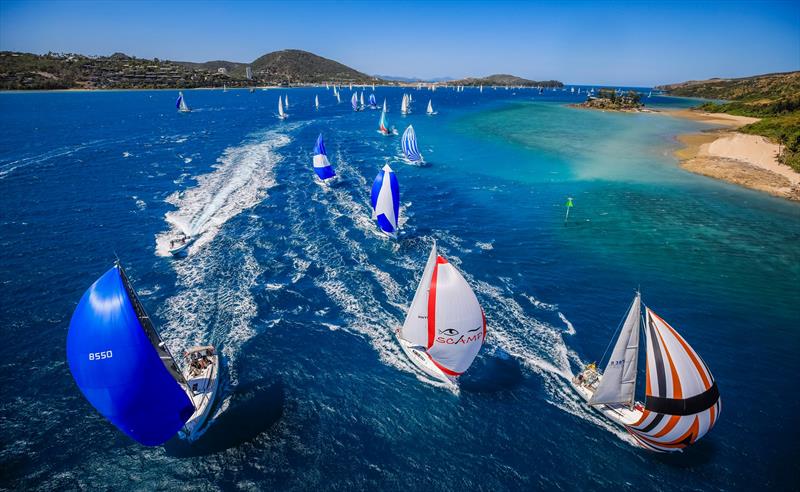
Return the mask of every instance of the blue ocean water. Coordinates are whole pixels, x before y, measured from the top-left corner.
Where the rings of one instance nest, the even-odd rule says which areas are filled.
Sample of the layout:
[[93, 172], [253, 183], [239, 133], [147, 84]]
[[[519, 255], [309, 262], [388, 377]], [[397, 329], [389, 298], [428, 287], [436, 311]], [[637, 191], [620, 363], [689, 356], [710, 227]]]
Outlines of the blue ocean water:
[[[427, 166], [409, 166], [400, 159], [399, 139], [377, 134], [378, 111], [351, 112], [345, 87], [341, 105], [324, 88], [257, 91], [184, 91], [192, 114], [174, 112], [175, 91], [0, 94], [0, 335], [0, 488], [261, 489], [389, 490], [428, 487], [436, 490], [625, 489], [672, 490], [796, 489], [799, 402], [793, 379], [800, 371], [798, 328], [800, 289], [800, 206], [682, 171], [673, 156], [676, 135], [709, 127], [659, 114], [613, 114], [569, 108], [580, 97], [566, 92], [413, 90], [415, 113], [399, 115], [401, 89], [376, 88], [377, 101], [388, 100], [389, 122], [401, 130], [413, 123]], [[98, 415], [76, 388], [65, 361], [65, 339], [71, 313], [85, 289], [110, 266], [117, 254], [173, 354], [192, 344], [213, 343], [224, 353], [224, 384], [214, 423], [193, 448], [175, 440], [155, 449], [138, 446]], [[584, 405], [566, 381], [582, 364], [599, 359], [638, 286], [646, 303], [679, 330], [710, 366], [724, 399], [721, 420], [703, 440], [679, 456], [656, 455], [634, 447], [629, 436]], [[472, 285], [487, 315], [489, 339], [455, 395], [416, 374], [393, 339], [393, 330], [403, 322], [433, 238]], [[397, 243], [379, 236], [369, 214], [369, 184], [388, 161], [400, 179], [402, 233]], [[320, 131], [340, 180], [328, 190], [315, 184], [310, 154]], [[202, 232], [187, 258], [174, 260], [165, 256], [164, 239], [179, 226]], [[289, 120], [275, 118], [278, 95], [290, 97]], [[652, 106], [688, 106], [691, 102], [653, 96]], [[430, 96], [439, 115], [423, 114]], [[564, 223], [566, 196], [576, 203]]]

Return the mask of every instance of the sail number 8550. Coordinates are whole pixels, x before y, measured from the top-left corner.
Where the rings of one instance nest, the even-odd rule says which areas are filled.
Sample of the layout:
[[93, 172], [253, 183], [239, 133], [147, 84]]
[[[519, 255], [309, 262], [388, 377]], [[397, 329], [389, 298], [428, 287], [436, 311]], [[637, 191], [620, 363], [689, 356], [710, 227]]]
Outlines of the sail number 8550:
[[111, 350], [106, 350], [108, 351], [96, 352], [90, 352], [88, 355], [90, 361], [98, 360], [109, 359], [113, 357], [113, 354]]

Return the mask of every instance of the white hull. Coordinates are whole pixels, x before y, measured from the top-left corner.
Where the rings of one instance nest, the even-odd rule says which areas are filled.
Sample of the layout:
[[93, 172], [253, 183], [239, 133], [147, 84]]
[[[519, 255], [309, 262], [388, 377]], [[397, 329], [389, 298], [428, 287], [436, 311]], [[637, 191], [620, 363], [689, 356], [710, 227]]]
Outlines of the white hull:
[[169, 253], [174, 256], [179, 254], [184, 251], [193, 243], [195, 239], [194, 237], [190, 237], [183, 243], [175, 247], [169, 248]]
[[196, 409], [194, 413], [186, 423], [180, 433], [180, 437], [191, 442], [197, 439], [200, 434], [199, 432], [206, 422], [211, 411], [218, 387], [219, 360], [217, 355], [212, 355], [209, 359], [213, 362], [199, 373], [191, 374], [187, 371], [184, 375], [187, 382], [186, 393], [192, 401]]
[[[631, 408], [626, 405], [621, 404], [611, 405], [591, 405], [591, 407], [602, 413], [606, 417], [610, 420], [624, 427], [631, 425], [637, 422], [641, 419], [643, 413], [641, 403], [635, 401], [634, 408]], [[598, 373], [596, 382], [590, 386], [585, 385], [578, 381], [576, 377], [571, 380], [571, 383], [576, 392], [588, 403], [594, 394], [596, 386], [603, 377]]]
[[409, 359], [420, 371], [436, 380], [449, 385], [453, 387], [457, 387], [457, 378], [453, 377], [447, 375], [432, 362], [430, 358], [421, 347], [418, 347], [403, 339], [396, 333], [397, 339], [404, 352]]

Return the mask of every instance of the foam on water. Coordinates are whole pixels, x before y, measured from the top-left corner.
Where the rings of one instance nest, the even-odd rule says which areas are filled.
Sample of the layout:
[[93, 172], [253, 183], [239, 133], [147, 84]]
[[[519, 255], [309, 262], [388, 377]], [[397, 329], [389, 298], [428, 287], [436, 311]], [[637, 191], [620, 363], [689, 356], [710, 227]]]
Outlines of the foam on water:
[[[180, 195], [174, 193], [168, 200], [179, 209], [167, 219], [179, 224], [182, 218], [195, 218], [188, 223], [194, 224], [193, 234], [201, 233], [200, 239], [193, 245], [189, 256], [173, 263], [177, 278], [177, 294], [167, 300], [160, 313], [167, 321], [164, 331], [165, 340], [176, 355], [192, 345], [213, 344], [220, 349], [229, 369], [229, 378], [232, 385], [237, 382], [235, 361], [242, 344], [256, 334], [251, 322], [257, 313], [257, 305], [252, 290], [264, 270], [255, 257], [251, 239], [259, 236], [262, 228], [258, 217], [250, 217], [250, 223], [242, 234], [220, 241], [212, 241], [226, 222], [266, 198], [268, 189], [275, 185], [274, 168], [282, 160], [277, 150], [290, 142], [291, 138], [283, 132], [269, 131], [255, 135], [240, 146], [227, 148], [213, 172], [198, 178], [198, 185]], [[159, 252], [163, 253], [170, 231], [158, 236]], [[270, 285], [269, 290], [281, 289], [281, 285]]]
[[169, 240], [176, 235], [177, 229], [185, 234], [198, 237], [196, 241], [189, 247], [189, 255], [193, 254], [214, 238], [224, 223], [236, 215], [258, 203], [266, 196], [267, 190], [275, 184], [274, 168], [281, 159], [276, 151], [290, 142], [291, 138], [284, 133], [273, 130], [254, 135], [246, 144], [227, 148], [217, 162], [215, 171], [197, 178], [197, 186], [181, 192], [177, 191], [168, 197], [167, 201], [178, 209], [166, 214], [166, 219], [174, 228], [156, 236], [156, 252], [162, 256], [169, 256]]

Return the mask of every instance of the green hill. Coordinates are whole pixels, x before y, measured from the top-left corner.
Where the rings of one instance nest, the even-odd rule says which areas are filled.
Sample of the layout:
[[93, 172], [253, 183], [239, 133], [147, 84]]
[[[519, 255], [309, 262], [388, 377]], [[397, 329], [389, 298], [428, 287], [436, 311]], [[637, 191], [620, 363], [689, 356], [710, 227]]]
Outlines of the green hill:
[[273, 52], [262, 56], [252, 62], [251, 67], [255, 77], [261, 79], [284, 83], [323, 83], [327, 81], [362, 83], [380, 82], [380, 79], [360, 72], [338, 62], [305, 51], [292, 49]]

